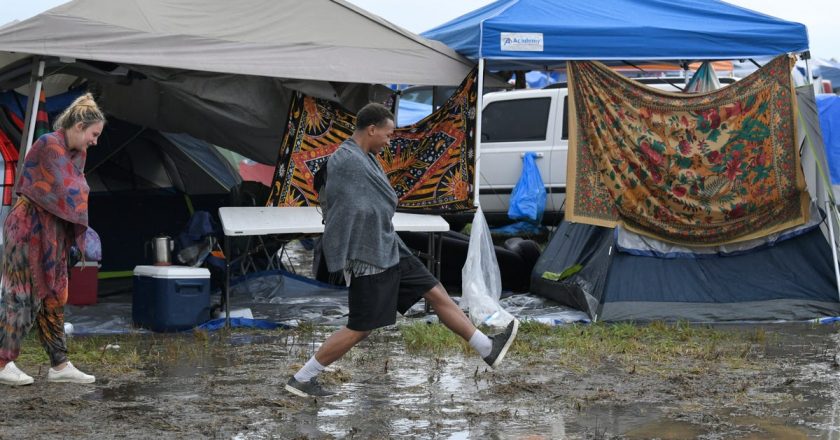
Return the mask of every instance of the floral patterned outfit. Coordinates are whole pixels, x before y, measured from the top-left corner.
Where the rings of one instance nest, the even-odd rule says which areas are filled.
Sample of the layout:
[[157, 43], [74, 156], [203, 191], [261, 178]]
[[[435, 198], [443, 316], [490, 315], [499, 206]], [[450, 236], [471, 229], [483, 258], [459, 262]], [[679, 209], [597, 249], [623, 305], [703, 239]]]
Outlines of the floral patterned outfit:
[[89, 189], [83, 173], [86, 153], [68, 149], [62, 130], [40, 137], [27, 155], [18, 186], [20, 197], [4, 223], [3, 275], [0, 287], [0, 366], [16, 359], [19, 355], [21, 342], [33, 325], [37, 323], [39, 337], [54, 366], [65, 362], [67, 353], [64, 331], [63, 307], [68, 296], [68, 248], [75, 242], [80, 249], [84, 249], [84, 233], [88, 225], [87, 204]]

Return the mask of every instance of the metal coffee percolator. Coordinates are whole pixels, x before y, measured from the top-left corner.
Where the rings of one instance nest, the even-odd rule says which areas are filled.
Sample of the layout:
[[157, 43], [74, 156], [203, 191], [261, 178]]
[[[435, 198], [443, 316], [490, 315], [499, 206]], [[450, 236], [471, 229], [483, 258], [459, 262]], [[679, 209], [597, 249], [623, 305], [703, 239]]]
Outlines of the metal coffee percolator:
[[153, 238], [151, 242], [154, 265], [161, 266], [172, 265], [171, 253], [174, 248], [174, 242], [171, 237], [164, 235], [160, 235]]

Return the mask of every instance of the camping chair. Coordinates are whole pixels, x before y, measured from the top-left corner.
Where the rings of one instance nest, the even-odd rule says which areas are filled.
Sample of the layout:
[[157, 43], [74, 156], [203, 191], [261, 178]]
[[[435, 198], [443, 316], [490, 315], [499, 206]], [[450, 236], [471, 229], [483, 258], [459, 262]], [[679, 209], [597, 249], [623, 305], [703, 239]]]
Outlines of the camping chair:
[[195, 267], [202, 266], [207, 268], [211, 274], [211, 284], [215, 287], [224, 286], [224, 260], [218, 257], [218, 253], [214, 256], [214, 251], [220, 251], [218, 236], [220, 233], [220, 229], [215, 221], [207, 211], [196, 211], [190, 218], [184, 230], [177, 236], [175, 240], [178, 251], [176, 257], [179, 263], [188, 266]]

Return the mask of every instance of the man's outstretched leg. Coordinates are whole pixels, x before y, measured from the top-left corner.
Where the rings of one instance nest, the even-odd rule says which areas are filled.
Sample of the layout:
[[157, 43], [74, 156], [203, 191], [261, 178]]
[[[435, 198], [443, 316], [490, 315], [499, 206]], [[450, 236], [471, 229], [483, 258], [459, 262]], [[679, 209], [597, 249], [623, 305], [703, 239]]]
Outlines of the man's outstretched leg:
[[470, 346], [475, 349], [486, 363], [493, 368], [500, 365], [517, 334], [519, 323], [515, 318], [504, 331], [491, 337], [487, 336], [475, 327], [470, 320], [450, 297], [442, 285], [438, 284], [423, 296], [437, 314], [441, 322], [448, 328], [469, 342]]
[[287, 383], [285, 387], [287, 391], [302, 397], [320, 397], [329, 396], [336, 393], [323, 388], [318, 382], [316, 378], [325, 368], [346, 354], [349, 350], [368, 336], [371, 331], [357, 331], [343, 327], [328, 337], [319, 349], [307, 362]]
[[400, 276], [399, 266], [395, 266], [377, 274], [351, 277], [348, 292], [348, 302], [349, 314], [346, 326], [331, 335], [308, 362], [287, 383], [286, 388], [289, 392], [304, 397], [313, 397], [326, 396], [334, 394], [319, 385], [315, 378], [324, 368], [339, 359], [354, 346], [366, 338], [374, 329], [394, 324], [396, 320], [397, 292], [399, 288]]

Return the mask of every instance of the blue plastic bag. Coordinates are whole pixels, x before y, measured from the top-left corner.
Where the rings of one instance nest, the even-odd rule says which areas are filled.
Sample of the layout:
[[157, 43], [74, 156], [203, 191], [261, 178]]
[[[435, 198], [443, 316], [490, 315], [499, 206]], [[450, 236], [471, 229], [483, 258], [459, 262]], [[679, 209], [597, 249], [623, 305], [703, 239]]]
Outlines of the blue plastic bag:
[[545, 187], [538, 168], [535, 162], [536, 153], [528, 152], [523, 156], [523, 171], [512, 192], [509, 206], [508, 215], [511, 219], [519, 221], [527, 221], [535, 223], [540, 223], [544, 212], [546, 200], [546, 194]]

